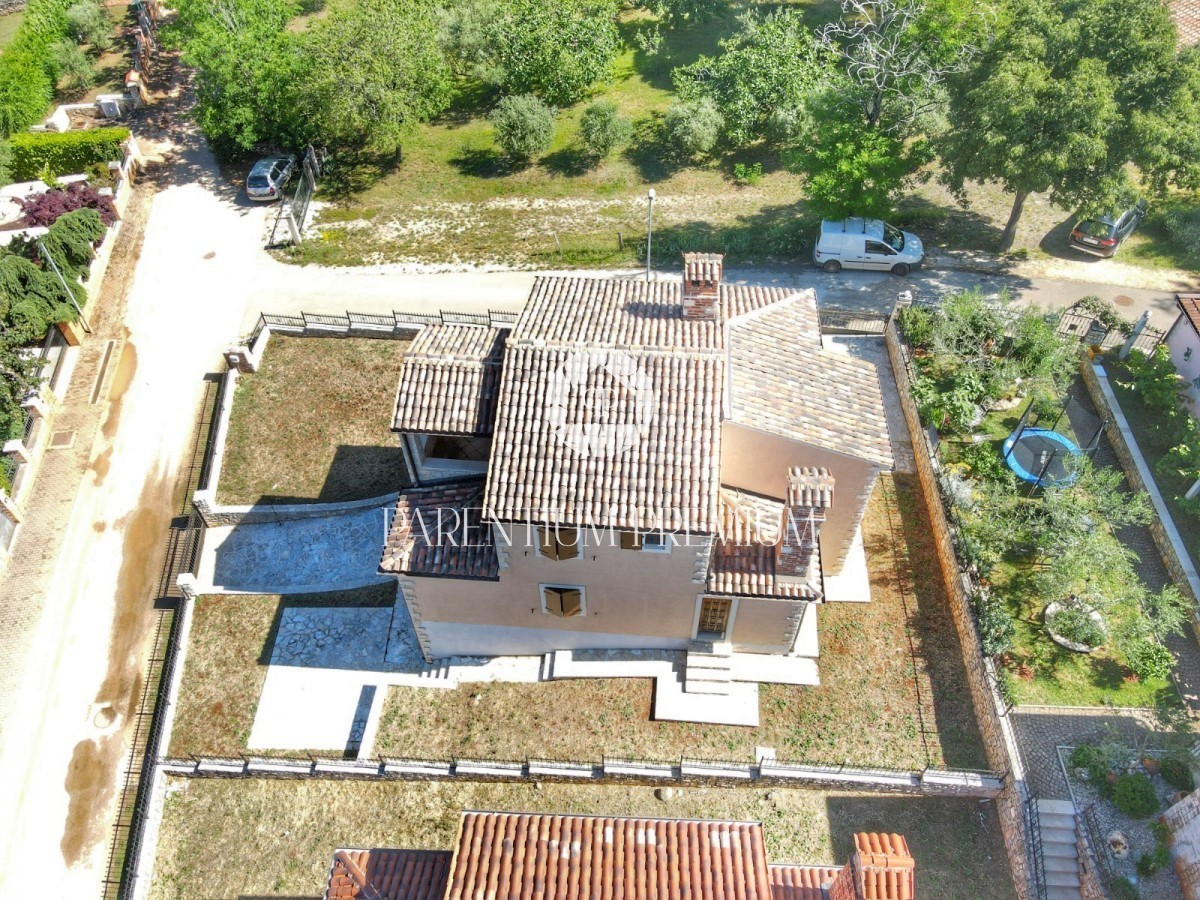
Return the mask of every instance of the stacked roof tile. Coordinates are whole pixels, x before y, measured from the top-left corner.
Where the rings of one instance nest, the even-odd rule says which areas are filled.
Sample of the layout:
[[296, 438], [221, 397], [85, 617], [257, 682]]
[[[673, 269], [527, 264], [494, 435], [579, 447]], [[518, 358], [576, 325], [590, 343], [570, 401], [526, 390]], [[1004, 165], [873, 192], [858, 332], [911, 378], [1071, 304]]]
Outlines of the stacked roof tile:
[[452, 855], [449, 851], [427, 851], [384, 849], [367, 850], [340, 850], [336, 852], [324, 900], [442, 900], [446, 886]]
[[389, 573], [496, 580], [499, 573], [499, 562], [490, 527], [484, 527], [481, 510], [483, 483], [478, 481], [434, 487], [411, 489], [401, 493], [393, 513], [379, 570]]
[[772, 890], [772, 900], [827, 900], [826, 888], [837, 878], [841, 870], [837, 868], [813, 866], [773, 864], [768, 867]]
[[484, 436], [491, 434], [494, 420], [496, 392], [507, 329], [463, 324], [445, 324], [424, 327], [413, 343], [402, 365], [393, 426], [394, 430], [410, 432]]
[[896, 834], [859, 833], [855, 835], [856, 856], [853, 861], [859, 894], [864, 900], [913, 900], [915, 889], [915, 864], [905, 839]]
[[1169, 5], [1171, 14], [1178, 32], [1179, 47], [1188, 47], [1200, 43], [1200, 0], [1171, 0]]
[[708, 573], [707, 590], [714, 594], [771, 597], [786, 599], [820, 599], [822, 595], [819, 577], [819, 547], [814, 547], [812, 571], [815, 577], [809, 584], [777, 582], [775, 576], [777, 553], [776, 545], [780, 537], [785, 507], [783, 502], [722, 486], [719, 496], [721, 516], [721, 526]]

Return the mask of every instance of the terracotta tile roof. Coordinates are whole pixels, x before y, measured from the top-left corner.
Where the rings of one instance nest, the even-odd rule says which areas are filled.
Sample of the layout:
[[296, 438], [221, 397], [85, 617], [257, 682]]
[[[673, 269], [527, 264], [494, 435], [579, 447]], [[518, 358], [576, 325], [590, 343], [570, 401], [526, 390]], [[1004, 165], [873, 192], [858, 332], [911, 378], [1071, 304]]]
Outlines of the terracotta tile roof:
[[1200, 42], [1200, 0], [1171, 0], [1169, 5], [1172, 18], [1175, 23], [1178, 33], [1179, 46], [1183, 47], [1195, 45]]
[[814, 565], [809, 568], [814, 574], [814, 581], [807, 584], [785, 584], [775, 581], [776, 544], [780, 536], [784, 510], [784, 502], [723, 486], [719, 493], [721, 526], [708, 573], [707, 589], [710, 593], [744, 596], [775, 597], [789, 599], [819, 599], [823, 596], [820, 581], [819, 548], [814, 548]]
[[425, 326], [414, 341], [402, 364], [393, 425], [393, 430], [423, 433], [491, 435], [494, 420], [496, 390], [507, 329], [463, 324]]
[[[500, 520], [526, 521], [558, 518], [561, 523], [711, 532], [715, 526], [720, 453], [720, 419], [724, 365], [717, 322], [682, 319], [677, 286], [624, 281], [555, 278], [537, 280], [528, 306], [507, 342], [485, 505]], [[588, 429], [596, 396], [610, 397], [600, 429]], [[620, 440], [617, 450], [600, 442]]]
[[1177, 294], [1177, 303], [1181, 311], [1196, 332], [1200, 335], [1200, 294]]
[[340, 850], [336, 852], [325, 895], [325, 900], [349, 900], [356, 897], [365, 900], [441, 900], [444, 894], [452, 856], [450, 851], [426, 851], [383, 849], [366, 850]]
[[905, 839], [897, 834], [858, 833], [854, 836], [857, 853], [854, 861], [860, 894], [863, 900], [913, 900], [915, 889], [915, 864]]
[[401, 493], [393, 514], [379, 569], [384, 573], [467, 578], [498, 579], [499, 563], [490, 528], [482, 527], [481, 503], [483, 492], [483, 481], [476, 481], [416, 489]]
[[465, 900], [483, 897], [499, 899], [535, 896], [567, 900], [602, 897], [622, 898], [685, 897], [695, 900], [770, 900], [771, 892], [761, 823], [748, 823], [481, 812], [465, 812], [460, 825], [458, 847], [454, 855], [446, 900]]
[[837, 868], [814, 866], [771, 864], [768, 868], [772, 891], [771, 896], [772, 900], [826, 900], [825, 887], [831, 884], [841, 870]]
[[[820, 349], [819, 327], [813, 291], [804, 291], [787, 302], [731, 323], [730, 347], [731, 387], [730, 421], [889, 467], [893, 462], [878, 377], [870, 363]], [[797, 334], [806, 340], [796, 341]]]

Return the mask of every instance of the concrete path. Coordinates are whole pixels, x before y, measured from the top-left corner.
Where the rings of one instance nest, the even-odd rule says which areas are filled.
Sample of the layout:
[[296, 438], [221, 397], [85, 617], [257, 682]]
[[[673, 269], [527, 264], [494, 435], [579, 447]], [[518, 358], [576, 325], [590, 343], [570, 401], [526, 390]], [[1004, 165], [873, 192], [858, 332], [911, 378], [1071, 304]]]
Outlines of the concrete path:
[[210, 590], [258, 593], [305, 593], [353, 588], [385, 582], [387, 578], [377, 573], [381, 550], [385, 541], [388, 507], [378, 507], [347, 514], [270, 523], [219, 527], [206, 530], [198, 577], [201, 592]]

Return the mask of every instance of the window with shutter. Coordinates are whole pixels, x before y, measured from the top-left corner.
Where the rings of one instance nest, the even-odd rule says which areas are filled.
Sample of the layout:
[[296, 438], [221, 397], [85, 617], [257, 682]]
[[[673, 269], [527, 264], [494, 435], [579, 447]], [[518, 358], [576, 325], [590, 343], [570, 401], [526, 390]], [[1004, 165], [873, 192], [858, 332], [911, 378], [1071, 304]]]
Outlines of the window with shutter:
[[641, 540], [639, 535], [634, 532], [620, 532], [620, 545], [621, 549], [630, 550], [637, 550], [641, 549]]
[[546, 613], [561, 617], [569, 617], [580, 616], [584, 614], [584, 591], [582, 587], [571, 586], [541, 585], [543, 609]]
[[541, 556], [558, 561], [578, 558], [580, 554], [580, 539], [576, 529], [571, 528], [539, 527], [538, 532], [538, 548]]

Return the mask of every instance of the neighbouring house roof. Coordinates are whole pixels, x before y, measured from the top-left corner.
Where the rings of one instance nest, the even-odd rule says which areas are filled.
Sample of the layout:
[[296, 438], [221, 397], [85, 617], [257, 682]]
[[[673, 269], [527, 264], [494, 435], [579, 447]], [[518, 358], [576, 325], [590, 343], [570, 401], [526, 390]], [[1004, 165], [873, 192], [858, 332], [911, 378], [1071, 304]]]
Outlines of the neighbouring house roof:
[[492, 433], [497, 387], [507, 328], [460, 324], [443, 324], [424, 327], [414, 341], [402, 364], [392, 430], [409, 432], [465, 435], [488, 435]]
[[406, 490], [400, 494], [389, 528], [379, 569], [384, 573], [485, 579], [498, 579], [499, 562], [490, 527], [483, 527], [481, 505], [484, 483], [477, 481]]
[[[720, 283], [720, 318], [684, 318], [680, 282], [545, 276], [536, 280], [528, 304], [506, 342], [497, 403], [498, 410], [484, 506], [500, 520], [533, 521], [553, 510], [563, 523], [714, 533], [717, 528], [722, 419], [728, 390], [731, 421], [890, 467], [892, 461], [877, 376], [871, 364], [823, 350], [814, 292]], [[625, 452], [578, 452], [579, 441], [601, 440], [601, 431], [588, 432], [589, 403], [606, 391], [616, 400], [603, 421], [620, 423], [629, 439]], [[629, 363], [637, 376], [626, 378], [621, 366]], [[674, 512], [663, 522], [656, 518], [662, 508]]]
[[637, 899], [653, 896], [699, 900], [820, 900], [832, 895], [849, 900], [913, 900], [914, 863], [903, 838], [897, 835], [855, 834], [855, 853], [845, 866], [768, 865], [762, 823], [468, 811], [462, 814], [454, 854], [403, 850], [337, 851], [325, 899], [363, 897], [372, 900], [472, 900], [482, 897], [504, 900], [534, 896], [567, 900], [603, 897]]
[[815, 297], [811, 289], [742, 320], [731, 322], [729, 360], [731, 369], [729, 421], [754, 429], [779, 435], [890, 468], [893, 462], [878, 377], [870, 363], [821, 349]]
[[768, 868], [772, 891], [770, 900], [827, 900], [827, 894], [824, 889], [836, 879], [841, 869], [830, 867], [777, 864], [771, 864]]
[[771, 896], [762, 825], [757, 823], [484, 812], [465, 812], [462, 819], [445, 900], [465, 900], [478, 897], [514, 898], [541, 894], [561, 900], [603, 897], [687, 897], [691, 900], [768, 900]]
[[1197, 333], [1200, 334], [1200, 294], [1181, 293], [1176, 295], [1177, 302], [1182, 314]]
[[1181, 47], [1194, 45], [1200, 42], [1200, 0], [1172, 0], [1169, 4], [1170, 12], [1177, 29], [1179, 43]]
[[[785, 507], [784, 502], [723, 486], [719, 495], [721, 523], [708, 574], [707, 589], [709, 593], [743, 596], [775, 597], [785, 599], [821, 599], [820, 564], [809, 568], [816, 576], [815, 583], [801, 584], [778, 583], [775, 578], [777, 551], [776, 544], [780, 537]], [[819, 562], [819, 546], [814, 545], [814, 556]]]
[[336, 852], [324, 900], [378, 900], [442, 900], [453, 854], [449, 851], [372, 849], [368, 850], [340, 850]]

